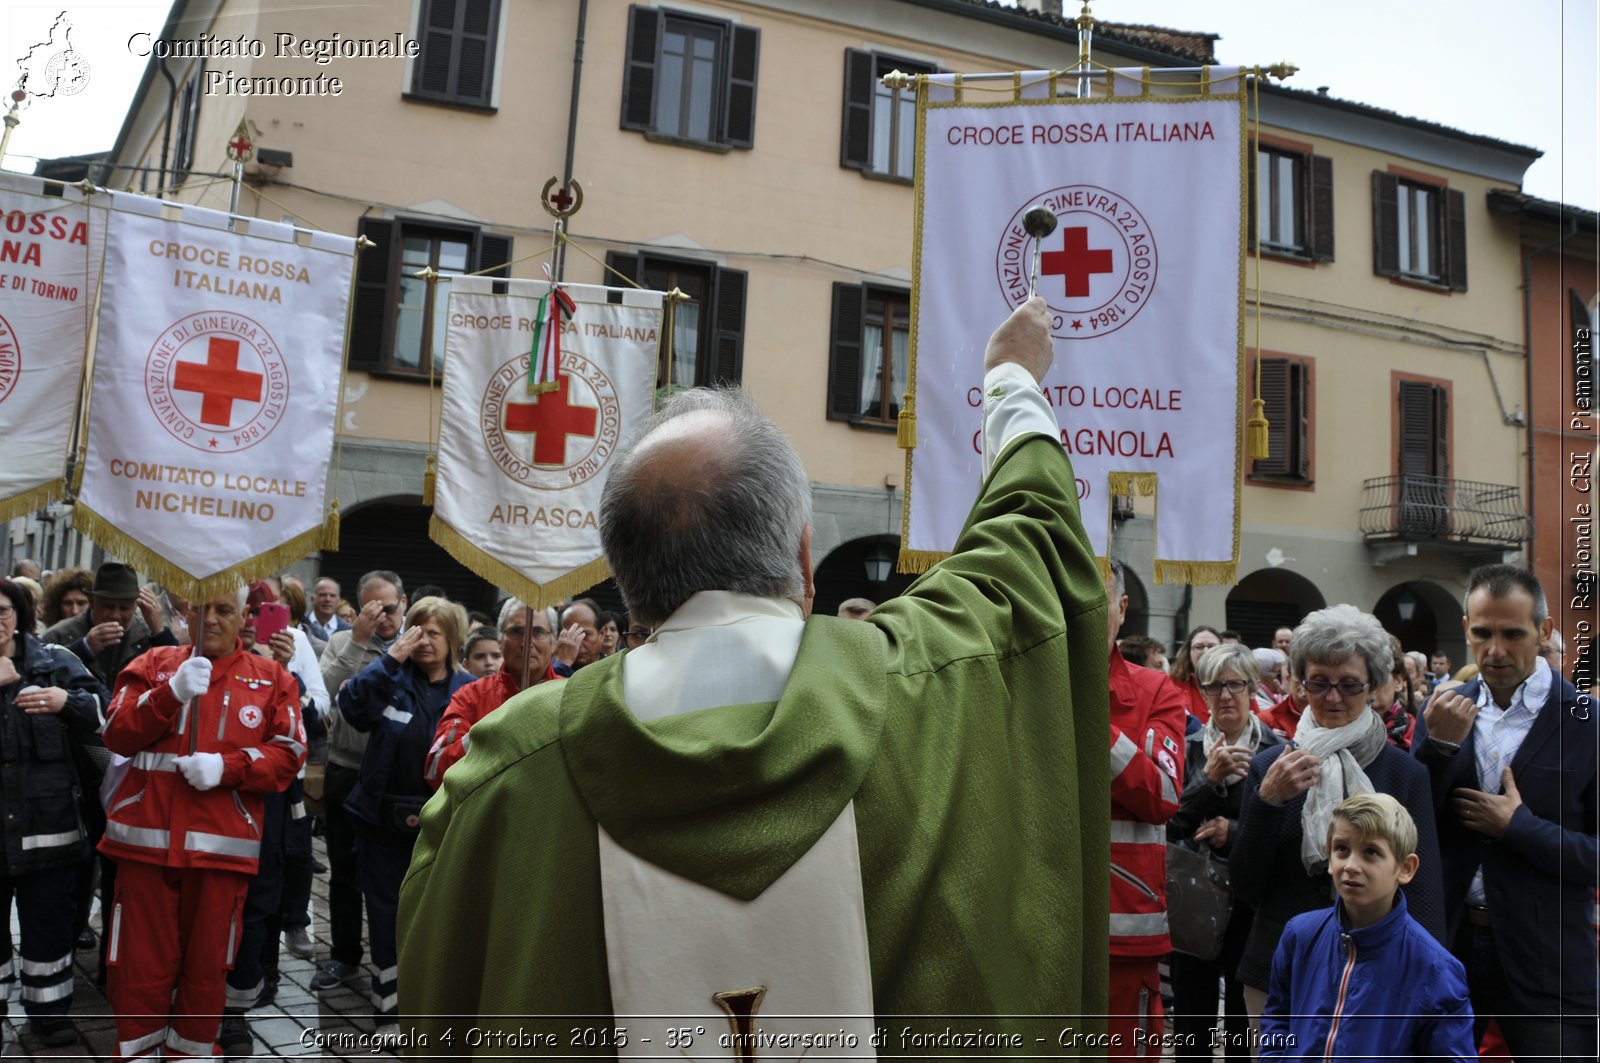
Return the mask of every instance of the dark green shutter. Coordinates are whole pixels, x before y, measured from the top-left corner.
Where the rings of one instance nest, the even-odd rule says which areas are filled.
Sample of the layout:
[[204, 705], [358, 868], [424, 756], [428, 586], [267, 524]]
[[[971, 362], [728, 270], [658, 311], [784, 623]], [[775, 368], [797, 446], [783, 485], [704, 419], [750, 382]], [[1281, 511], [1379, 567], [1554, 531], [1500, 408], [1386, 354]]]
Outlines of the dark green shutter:
[[747, 275], [744, 271], [720, 268], [714, 271], [711, 346], [711, 376], [705, 383], [715, 386], [739, 385], [742, 375], [743, 333], [746, 299]]
[[726, 86], [724, 123], [725, 143], [734, 147], [749, 148], [753, 146], [760, 33], [758, 29], [745, 26], [733, 26], [731, 33], [731, 49]]
[[828, 373], [828, 419], [851, 421], [859, 415], [861, 404], [860, 383], [865, 301], [865, 290], [859, 285], [834, 283]]
[[841, 139], [841, 163], [843, 167], [864, 170], [871, 168], [871, 123], [876, 61], [873, 53], [846, 48]]
[[365, 236], [377, 246], [360, 250], [357, 267], [357, 281], [350, 333], [348, 361], [351, 368], [372, 368], [385, 363], [390, 348], [393, 323], [391, 288], [399, 246], [397, 222], [389, 219], [366, 217], [358, 221], [358, 236]]
[[1330, 261], [1334, 259], [1334, 207], [1332, 158], [1313, 155], [1306, 160], [1309, 173], [1309, 213], [1306, 238], [1310, 257], [1318, 261]]
[[626, 50], [621, 108], [621, 128], [644, 131], [652, 130], [654, 122], [654, 95], [659, 48], [663, 18], [661, 12], [654, 8], [635, 5], [629, 8], [629, 32]]
[[1393, 277], [1398, 276], [1400, 271], [1398, 244], [1398, 202], [1399, 184], [1397, 176], [1380, 171], [1374, 171], [1372, 177], [1374, 272], [1379, 275]]
[[1442, 189], [1441, 193], [1444, 203], [1445, 264], [1446, 270], [1444, 281], [1453, 291], [1467, 291], [1467, 251], [1464, 194], [1458, 190]]

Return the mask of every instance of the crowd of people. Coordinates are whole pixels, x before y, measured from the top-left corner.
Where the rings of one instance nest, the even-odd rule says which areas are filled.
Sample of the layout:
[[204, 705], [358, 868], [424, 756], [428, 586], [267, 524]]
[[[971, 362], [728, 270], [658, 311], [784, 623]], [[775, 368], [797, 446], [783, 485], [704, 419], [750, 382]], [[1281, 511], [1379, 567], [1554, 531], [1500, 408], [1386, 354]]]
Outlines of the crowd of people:
[[[631, 615], [608, 614], [588, 598], [545, 610], [508, 598], [491, 619], [381, 568], [361, 576], [348, 603], [335, 580], [262, 579], [207, 601], [180, 601], [121, 564], [0, 579], [0, 751], [6, 819], [0, 888], [21, 916], [20, 963], [3, 961], [41, 1044], [72, 1043], [73, 949], [99, 946], [122, 1059], [251, 1054], [249, 1010], [275, 996], [281, 949], [309, 959], [313, 819], [326, 840], [330, 916], [313, 990], [328, 993], [361, 975], [365, 917], [377, 1046], [451, 1054], [454, 1019], [724, 1013], [737, 1033], [767, 1001], [775, 1015], [983, 1016], [991, 1039], [1037, 1033], [1042, 1016], [1106, 1016], [1105, 1031], [1068, 1054], [1245, 1058], [1594, 1057], [1600, 855], [1593, 692], [1568, 683], [1543, 590], [1526, 570], [1495, 564], [1471, 573], [1462, 605], [1472, 671], [1453, 674], [1447, 655], [1407, 653], [1373, 616], [1347, 604], [1316, 610], [1260, 648], [1204, 624], [1169, 649], [1143, 635], [1116, 641], [1128, 608], [1123, 565], [1090, 554], [1053, 411], [1036, 389], [1051, 361], [1047, 313], [1033, 299], [996, 331], [985, 358], [984, 488], [953, 555], [892, 601], [847, 600], [836, 618], [812, 616], [810, 485], [790, 445], [738, 390], [675, 394], [618, 458], [602, 498], [602, 540]], [[1200, 875], [1169, 876], [1178, 848]]]

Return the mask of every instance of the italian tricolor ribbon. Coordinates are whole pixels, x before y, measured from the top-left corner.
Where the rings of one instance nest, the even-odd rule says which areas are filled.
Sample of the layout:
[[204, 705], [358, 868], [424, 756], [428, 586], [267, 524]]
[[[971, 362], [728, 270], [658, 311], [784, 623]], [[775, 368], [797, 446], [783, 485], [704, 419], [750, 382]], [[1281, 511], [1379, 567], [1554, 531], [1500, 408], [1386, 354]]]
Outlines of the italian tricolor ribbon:
[[[550, 290], [538, 302], [535, 323], [535, 333], [530, 356], [527, 390], [530, 394], [554, 391], [558, 388], [561, 322], [574, 316], [577, 304], [566, 291], [554, 283], [548, 264], [542, 267], [547, 280], [551, 282]], [[553, 301], [557, 310], [553, 314], [549, 308]]]

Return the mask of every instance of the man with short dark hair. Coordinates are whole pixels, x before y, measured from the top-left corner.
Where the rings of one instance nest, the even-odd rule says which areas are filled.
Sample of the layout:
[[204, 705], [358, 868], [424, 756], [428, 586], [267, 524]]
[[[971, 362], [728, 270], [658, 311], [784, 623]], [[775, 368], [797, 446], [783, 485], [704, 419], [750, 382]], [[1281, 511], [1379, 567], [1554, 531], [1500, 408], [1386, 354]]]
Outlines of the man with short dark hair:
[[[419, 1046], [407, 1055], [452, 1052], [446, 1033], [464, 1018], [491, 1038], [556, 1033], [565, 1043], [573, 1024], [557, 1015], [589, 1016], [584, 1029], [614, 1030], [613, 1016], [628, 1016], [629, 1041], [667, 1039], [673, 1026], [838, 1037], [822, 1054], [870, 1052], [876, 1017], [925, 1046], [948, 1035], [950, 1014], [986, 1013], [966, 1025], [1031, 1045], [1060, 1035], [1062, 1013], [1092, 1034], [1104, 1030], [1110, 840], [1105, 587], [1078, 513], [1077, 489], [1058, 423], [1038, 385], [1053, 357], [1049, 314], [1043, 299], [1028, 300], [994, 333], [985, 356], [983, 465], [988, 473], [954, 552], [861, 623], [807, 614], [814, 595], [810, 485], [799, 456], [738, 389], [691, 389], [674, 394], [611, 462], [599, 510], [606, 558], [634, 622], [653, 627], [646, 644], [522, 693], [473, 729], [473, 749], [446, 777], [426, 812], [402, 896], [400, 999]], [[1050, 1049], [1072, 1055], [1099, 1053], [1084, 1041]], [[735, 1051], [753, 1052], [754, 1033], [738, 1033]]]
[[1276, 649], [1288, 659], [1293, 636], [1293, 629], [1289, 627], [1280, 627], [1275, 631], [1271, 648]]
[[1167, 671], [1166, 651], [1164, 645], [1155, 639], [1142, 635], [1133, 635], [1120, 640], [1118, 644], [1120, 652], [1126, 661], [1137, 666], [1163, 673]]
[[59, 622], [47, 630], [40, 639], [46, 643], [66, 646], [109, 689], [114, 687], [122, 667], [152, 647], [178, 645], [154, 592], [140, 586], [136, 572], [129, 565], [107, 561], [97, 569], [91, 593], [91, 604], [88, 610]]
[[554, 651], [554, 666], [558, 676], [567, 677], [599, 659], [601, 640], [599, 628], [600, 608], [593, 600], [585, 598], [572, 601], [562, 612], [559, 625], [560, 631]]
[[[324, 778], [324, 817], [329, 869], [329, 914], [331, 945], [329, 962], [311, 980], [311, 988], [318, 992], [330, 991], [358, 975], [363, 950], [361, 945], [362, 901], [356, 858], [356, 826], [343, 805], [358, 781], [368, 736], [349, 725], [340, 712], [331, 712], [328, 717], [328, 754]], [[403, 629], [407, 600], [400, 577], [390, 570], [374, 570], [363, 575], [358, 583], [359, 614], [350, 630], [333, 632], [319, 662], [329, 696], [336, 699], [343, 684], [384, 653], [393, 644]]]
[[1472, 681], [1436, 696], [1424, 715], [1428, 739], [1419, 743], [1416, 755], [1430, 770], [1443, 866], [1449, 938], [1466, 968], [1480, 1039], [1490, 1017], [1497, 1020], [1513, 1058], [1593, 1059], [1596, 1055], [1597, 984], [1592, 906], [1600, 880], [1600, 796], [1597, 792], [1597, 748], [1600, 726], [1592, 706], [1539, 656], [1539, 645], [1552, 629], [1543, 589], [1530, 572], [1510, 565], [1489, 565], [1470, 574], [1462, 625], [1480, 674]]
[[349, 629], [350, 625], [338, 616], [337, 610], [341, 595], [340, 583], [331, 578], [322, 576], [313, 585], [310, 606], [301, 623], [301, 628], [312, 641], [314, 651], [320, 656], [334, 633]]

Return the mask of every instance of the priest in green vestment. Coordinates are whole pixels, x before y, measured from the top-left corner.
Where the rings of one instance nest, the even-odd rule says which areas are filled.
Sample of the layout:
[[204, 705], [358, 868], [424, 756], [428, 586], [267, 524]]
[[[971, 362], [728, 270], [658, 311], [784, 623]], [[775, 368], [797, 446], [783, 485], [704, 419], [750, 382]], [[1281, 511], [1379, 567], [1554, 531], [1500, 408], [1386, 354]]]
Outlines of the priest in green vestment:
[[861, 623], [811, 614], [811, 486], [792, 446], [740, 391], [693, 390], [672, 396], [613, 462], [600, 513], [606, 554], [633, 619], [655, 630], [647, 644], [520, 695], [473, 728], [471, 747], [429, 804], [401, 898], [399, 996], [408, 1056], [589, 1054], [622, 1058], [733, 1059], [1101, 1055], [1108, 962], [1109, 759], [1105, 592], [1053, 411], [1038, 387], [1053, 357], [1046, 306], [1034, 298], [998, 327], [985, 353], [984, 483], [953, 553]]

